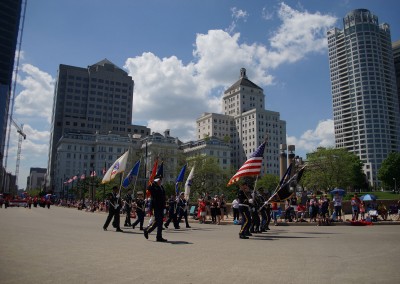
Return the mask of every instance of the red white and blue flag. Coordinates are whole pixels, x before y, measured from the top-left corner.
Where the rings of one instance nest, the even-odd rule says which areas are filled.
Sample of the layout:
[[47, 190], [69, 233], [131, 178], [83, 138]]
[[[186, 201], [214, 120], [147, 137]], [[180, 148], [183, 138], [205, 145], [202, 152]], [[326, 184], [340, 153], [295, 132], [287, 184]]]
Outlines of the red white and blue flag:
[[266, 144], [265, 140], [250, 157], [242, 166], [237, 172], [229, 181], [227, 185], [228, 186], [229, 186], [239, 181], [240, 178], [246, 176], [257, 176], [261, 173], [261, 169], [263, 160], [263, 156]]

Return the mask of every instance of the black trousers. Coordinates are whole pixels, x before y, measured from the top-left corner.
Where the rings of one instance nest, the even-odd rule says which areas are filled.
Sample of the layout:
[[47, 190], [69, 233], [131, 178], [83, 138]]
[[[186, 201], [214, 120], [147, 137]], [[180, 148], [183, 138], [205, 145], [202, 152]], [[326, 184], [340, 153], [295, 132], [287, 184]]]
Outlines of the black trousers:
[[165, 223], [165, 226], [169, 226], [172, 220], [175, 229], [177, 229], [179, 226], [179, 224], [177, 220], [177, 214], [172, 211], [170, 211], [168, 215], [169, 218], [168, 219]]
[[137, 212], [136, 210], [137, 215], [137, 219], [136, 220], [132, 225], [134, 227], [138, 224], [140, 224], [140, 229], [143, 229], [144, 220], [145, 214], [142, 210], [138, 210]]
[[126, 210], [126, 217], [125, 222], [124, 224], [128, 226], [131, 226], [131, 207], [127, 207]]
[[251, 212], [252, 221], [251, 222], [251, 227], [250, 232], [254, 233], [255, 232], [259, 232], [260, 222], [260, 217], [256, 208], [255, 210]]
[[108, 216], [107, 217], [106, 221], [103, 227], [107, 229], [109, 224], [110, 224], [111, 220], [114, 219], [113, 221], [113, 225], [116, 229], [120, 229], [120, 217], [119, 212], [120, 214], [119, 206], [117, 209], [110, 207]]
[[146, 229], [149, 234], [156, 228], [157, 228], [157, 234], [156, 238], [161, 240], [162, 236], [162, 230], [163, 220], [164, 214], [163, 209], [154, 209], [154, 220], [151, 225], [146, 228]]
[[240, 206], [239, 209], [239, 211], [242, 217], [242, 222], [241, 229], [239, 234], [241, 235], [245, 235], [249, 233], [250, 226], [251, 222], [251, 217], [250, 213], [249, 208], [244, 206]]
[[181, 220], [183, 216], [184, 217], [186, 225], [186, 227], [191, 227], [189, 226], [188, 217], [187, 210], [185, 211], [181, 210], [179, 217], [177, 221], [178, 224], [178, 226]]

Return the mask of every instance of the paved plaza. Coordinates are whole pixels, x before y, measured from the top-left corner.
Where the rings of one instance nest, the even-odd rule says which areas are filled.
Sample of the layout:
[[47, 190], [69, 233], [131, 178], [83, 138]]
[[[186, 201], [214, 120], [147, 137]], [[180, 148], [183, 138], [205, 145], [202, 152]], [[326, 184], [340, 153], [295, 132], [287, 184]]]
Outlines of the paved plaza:
[[156, 243], [154, 231], [147, 241], [139, 229], [125, 228], [123, 233], [116, 233], [110, 225], [109, 231], [103, 231], [102, 227], [106, 218], [106, 214], [84, 212], [73, 209], [53, 207], [48, 208], [9, 208], [0, 210], [0, 283], [225, 283], [397, 283], [400, 278], [400, 226], [393, 225], [355, 226], [272, 226], [269, 232], [256, 235], [247, 240], [240, 240], [238, 236], [239, 226], [233, 225], [218, 225], [191, 223], [192, 229], [168, 229], [163, 231], [164, 237], [168, 239], [167, 243]]

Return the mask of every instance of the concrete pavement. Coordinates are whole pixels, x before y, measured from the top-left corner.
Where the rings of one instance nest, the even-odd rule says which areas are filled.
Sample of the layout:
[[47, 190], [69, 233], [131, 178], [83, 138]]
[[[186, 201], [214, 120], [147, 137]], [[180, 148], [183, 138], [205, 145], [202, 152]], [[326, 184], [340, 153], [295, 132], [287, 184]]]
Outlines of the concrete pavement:
[[400, 277], [398, 266], [400, 259], [399, 233], [400, 226], [365, 226], [361, 227], [349, 226], [272, 226], [269, 232], [255, 235], [248, 240], [239, 240], [238, 235], [239, 226], [217, 225], [191, 223], [192, 229], [164, 230], [164, 237], [168, 239], [168, 243], [156, 243], [154, 231], [147, 241], [138, 229], [127, 228], [124, 233], [118, 233], [110, 229], [106, 232], [101, 229], [107, 215], [79, 211], [75, 209], [51, 207], [51, 209], [37, 208], [30, 209], [18, 208], [0, 209], [0, 283], [192, 283], [357, 283], [396, 283]]

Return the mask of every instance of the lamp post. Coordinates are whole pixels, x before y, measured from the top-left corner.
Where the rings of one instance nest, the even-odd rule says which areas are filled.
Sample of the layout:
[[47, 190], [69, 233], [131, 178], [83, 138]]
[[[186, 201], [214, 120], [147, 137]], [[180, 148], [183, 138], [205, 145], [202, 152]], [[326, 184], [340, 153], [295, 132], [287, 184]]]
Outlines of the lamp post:
[[397, 191], [397, 183], [396, 178], [393, 178], [393, 179], [395, 183], [394, 193], [398, 192]]

